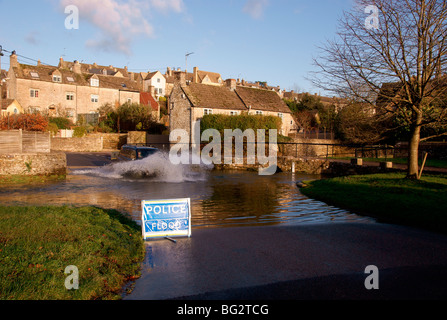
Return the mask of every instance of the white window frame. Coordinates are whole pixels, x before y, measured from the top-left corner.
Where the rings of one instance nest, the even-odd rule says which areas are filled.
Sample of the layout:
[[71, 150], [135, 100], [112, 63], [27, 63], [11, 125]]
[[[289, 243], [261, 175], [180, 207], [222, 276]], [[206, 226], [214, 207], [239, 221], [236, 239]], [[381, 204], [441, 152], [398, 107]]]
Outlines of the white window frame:
[[97, 95], [92, 94], [91, 97], [91, 102], [94, 103], [98, 103], [99, 101], [99, 96]]
[[230, 111], [230, 115], [232, 116], [236, 116], [239, 115], [239, 111]]
[[213, 109], [207, 108], [206, 107], [203, 111], [203, 115], [212, 115], [213, 113]]
[[90, 86], [95, 87], [99, 87], [99, 79], [93, 78], [91, 78], [90, 81]]
[[62, 77], [58, 75], [53, 75], [53, 82], [60, 83], [62, 82]]
[[257, 110], [255, 114], [258, 115], [263, 115], [263, 111]]
[[39, 89], [30, 89], [30, 97], [33, 98], [39, 98]]
[[66, 100], [69, 101], [73, 101], [75, 98], [75, 93], [71, 92], [66, 92]]
[[283, 119], [284, 116], [283, 113], [278, 113], [278, 117], [282, 119]]

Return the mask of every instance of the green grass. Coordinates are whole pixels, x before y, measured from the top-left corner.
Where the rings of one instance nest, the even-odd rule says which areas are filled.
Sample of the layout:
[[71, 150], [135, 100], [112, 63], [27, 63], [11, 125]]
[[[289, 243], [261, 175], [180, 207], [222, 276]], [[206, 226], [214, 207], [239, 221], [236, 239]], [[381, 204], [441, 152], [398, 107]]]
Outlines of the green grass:
[[[408, 162], [407, 158], [362, 158], [364, 162], [386, 162], [384, 161], [392, 162], [396, 164], [405, 164], [405, 166]], [[428, 158], [426, 161], [425, 167], [443, 168], [447, 168], [447, 160], [433, 159]], [[349, 160], [353, 158], [351, 157], [333, 157], [329, 159], [340, 160]], [[421, 166], [423, 161], [419, 158], [419, 165]]]
[[[144, 249], [140, 226], [116, 211], [92, 207], [76, 208], [66, 207], [0, 207], [0, 300], [68, 300], [119, 299], [122, 288], [126, 281], [138, 277], [140, 270], [139, 262], [144, 258]], [[66, 267], [73, 265], [79, 269], [79, 290], [66, 290], [65, 279], [70, 275], [64, 273]]]
[[351, 176], [320, 180], [316, 180], [308, 183], [308, 187], [301, 189], [302, 193], [311, 198], [323, 201], [331, 205], [346, 209], [358, 214], [375, 217], [378, 221], [398, 224], [415, 226], [445, 233], [447, 233], [447, 175], [424, 175], [419, 181], [405, 179], [405, 173], [391, 173], [389, 174], [381, 174], [357, 176]]
[[52, 175], [48, 176], [40, 175], [27, 176], [23, 175], [0, 175], [0, 186], [3, 185], [14, 185], [35, 184], [60, 181], [66, 179], [66, 175]]

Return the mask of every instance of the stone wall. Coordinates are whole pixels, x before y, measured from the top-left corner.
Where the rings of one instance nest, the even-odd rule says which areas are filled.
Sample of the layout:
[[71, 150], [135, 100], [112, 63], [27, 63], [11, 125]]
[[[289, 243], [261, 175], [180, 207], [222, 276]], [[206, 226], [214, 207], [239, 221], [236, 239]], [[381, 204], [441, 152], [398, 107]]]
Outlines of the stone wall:
[[103, 141], [103, 137], [98, 135], [91, 135], [93, 136], [88, 136], [80, 138], [76, 137], [70, 138], [52, 138], [52, 151], [77, 152], [98, 152], [103, 151], [104, 147]]
[[126, 134], [110, 133], [97, 133], [93, 134], [89, 134], [89, 136], [102, 137], [103, 141], [103, 149], [106, 150], [120, 150], [122, 146], [126, 144], [128, 139], [128, 135]]
[[314, 139], [303, 139], [295, 138], [290, 143], [280, 144], [280, 151], [283, 156], [291, 156], [299, 158], [326, 158], [326, 156], [333, 157], [354, 157], [355, 153], [355, 149], [340, 145], [340, 142], [336, 140]]
[[65, 175], [67, 166], [66, 156], [65, 153], [59, 152], [54, 152], [52, 153], [39, 153], [31, 154], [33, 153], [21, 154], [0, 154], [0, 175], [25, 175], [29, 176], [34, 175]]

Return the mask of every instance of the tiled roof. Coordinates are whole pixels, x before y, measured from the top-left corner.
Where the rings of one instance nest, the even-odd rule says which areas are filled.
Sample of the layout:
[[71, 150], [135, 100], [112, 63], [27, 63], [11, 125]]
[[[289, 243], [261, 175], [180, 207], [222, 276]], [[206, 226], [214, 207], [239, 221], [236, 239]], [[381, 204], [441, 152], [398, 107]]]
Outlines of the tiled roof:
[[158, 106], [158, 104], [150, 93], [146, 92], [140, 92], [140, 103], [144, 105], [150, 105], [153, 111], [158, 111], [159, 104]]
[[237, 86], [236, 91], [239, 96], [245, 104], [247, 108], [251, 106], [252, 109], [264, 111], [269, 111], [285, 113], [292, 113], [288, 107], [282, 99], [278, 95], [275, 91], [260, 89], [244, 87], [245, 86]]
[[1, 102], [1, 110], [6, 110], [9, 105], [11, 105], [11, 103], [15, 100], [11, 99], [2, 99]]
[[208, 75], [208, 77], [212, 83], [216, 83], [217, 84], [219, 83], [219, 79], [221, 79], [221, 75], [219, 73], [203, 71], [199, 70], [197, 72], [199, 80], [201, 83]]
[[185, 93], [188, 97], [194, 107], [209, 108], [223, 109], [240, 110], [247, 110], [244, 104], [235, 92], [230, 90], [226, 87], [217, 86], [213, 86], [201, 84], [192, 83], [182, 87]]
[[[61, 75], [61, 82], [59, 83], [73, 85], [86, 86], [90, 86], [89, 79], [95, 74], [77, 74], [65, 68], [59, 68], [52, 66], [41, 65], [35, 66], [21, 64], [19, 67], [13, 67], [17, 78], [38, 81], [53, 82], [53, 73], [58, 71]], [[125, 91], [140, 91], [136, 82], [124, 77], [119, 77], [107, 76], [100, 74], [95, 75], [99, 80], [99, 84], [100, 88], [107, 88]]]

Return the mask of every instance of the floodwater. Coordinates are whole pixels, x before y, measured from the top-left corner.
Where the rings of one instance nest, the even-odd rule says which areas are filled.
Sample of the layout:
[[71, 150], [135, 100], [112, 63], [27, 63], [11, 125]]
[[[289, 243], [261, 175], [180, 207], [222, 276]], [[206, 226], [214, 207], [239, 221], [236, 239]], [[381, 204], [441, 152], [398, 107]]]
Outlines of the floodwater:
[[0, 187], [0, 203], [4, 205], [64, 205], [83, 206], [90, 205], [119, 210], [128, 214], [137, 222], [141, 222], [141, 200], [190, 198], [192, 210], [192, 227], [197, 228], [289, 224], [340, 222], [374, 222], [369, 218], [360, 216], [308, 198], [301, 194], [295, 183], [300, 180], [318, 179], [319, 176], [285, 173], [281, 173], [271, 176], [260, 176], [256, 172], [234, 171], [216, 171], [207, 166], [201, 165], [195, 166], [173, 165], [165, 158], [151, 157], [145, 160], [116, 164], [98, 168], [72, 170], [65, 181], [31, 185]]

